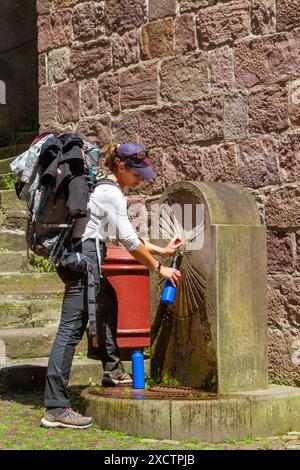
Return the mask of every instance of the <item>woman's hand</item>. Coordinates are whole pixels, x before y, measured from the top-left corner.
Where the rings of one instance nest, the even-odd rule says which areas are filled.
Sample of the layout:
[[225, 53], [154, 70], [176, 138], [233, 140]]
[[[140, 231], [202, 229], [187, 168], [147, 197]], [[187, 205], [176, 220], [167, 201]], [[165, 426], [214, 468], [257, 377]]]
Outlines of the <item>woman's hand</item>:
[[166, 257], [170, 256], [175, 253], [175, 251], [183, 245], [183, 243], [180, 237], [178, 235], [171, 240], [169, 242], [163, 250], [163, 256]]
[[175, 287], [176, 287], [180, 284], [181, 278], [181, 272], [176, 269], [168, 267], [162, 266], [161, 265], [159, 275], [164, 278], [170, 280], [171, 284]]
[[92, 345], [94, 348], [98, 348], [99, 345], [98, 344], [97, 338], [98, 337], [94, 336], [92, 338]]

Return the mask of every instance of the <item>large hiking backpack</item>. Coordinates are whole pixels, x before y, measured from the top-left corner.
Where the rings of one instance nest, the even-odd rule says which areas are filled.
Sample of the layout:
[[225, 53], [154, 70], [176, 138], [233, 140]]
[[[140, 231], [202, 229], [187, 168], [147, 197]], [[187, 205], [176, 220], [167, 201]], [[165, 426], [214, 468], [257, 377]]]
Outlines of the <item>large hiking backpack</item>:
[[16, 158], [11, 164], [11, 168], [19, 177], [18, 181], [15, 186], [18, 197], [26, 202], [29, 211], [27, 231], [27, 247], [38, 255], [49, 259], [54, 263], [58, 262], [70, 235], [75, 219], [87, 216], [88, 197], [95, 187], [96, 179], [96, 168], [99, 164], [100, 149], [84, 141], [79, 135], [71, 133], [60, 134], [54, 132], [43, 134], [35, 139], [28, 150]]

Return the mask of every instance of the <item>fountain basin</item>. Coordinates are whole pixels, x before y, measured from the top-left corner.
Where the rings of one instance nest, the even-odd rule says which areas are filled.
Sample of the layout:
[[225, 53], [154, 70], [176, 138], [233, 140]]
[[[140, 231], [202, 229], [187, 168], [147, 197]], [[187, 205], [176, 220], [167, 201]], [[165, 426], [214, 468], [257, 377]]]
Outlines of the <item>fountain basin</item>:
[[264, 390], [234, 393], [223, 396], [211, 393], [202, 392], [198, 389], [189, 389], [185, 387], [183, 393], [179, 389], [167, 391], [165, 386], [160, 390], [134, 390], [130, 388], [118, 387], [111, 388], [97, 387], [91, 387], [84, 390], [81, 395], [83, 410], [86, 416], [92, 416], [101, 428], [125, 432], [129, 434], [136, 434], [147, 437], [180, 440], [198, 439], [207, 442], [219, 442], [231, 438], [240, 440], [249, 436], [256, 437], [271, 436], [299, 430], [300, 416], [300, 388], [273, 385]]

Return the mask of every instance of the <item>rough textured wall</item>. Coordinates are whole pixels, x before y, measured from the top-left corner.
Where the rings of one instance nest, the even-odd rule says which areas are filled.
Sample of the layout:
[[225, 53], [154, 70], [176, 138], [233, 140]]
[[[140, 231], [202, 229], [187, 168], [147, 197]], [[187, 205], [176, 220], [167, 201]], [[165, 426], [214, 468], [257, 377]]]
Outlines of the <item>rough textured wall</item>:
[[269, 279], [269, 353], [271, 378], [282, 383], [300, 385], [300, 231], [300, 0], [236, 0], [228, 1], [206, 0], [109, 0], [103, 1], [37, 0], [38, 11], [40, 78], [40, 124], [45, 128], [54, 127], [79, 131], [104, 146], [113, 141], [137, 140], [152, 148], [160, 176], [154, 185], [143, 185], [146, 204], [150, 204], [170, 182], [180, 179], [237, 182], [251, 189], [268, 229]]
[[38, 69], [36, 13], [35, 0], [1, 0], [0, 5], [0, 80], [4, 81], [6, 89], [6, 104], [0, 104], [0, 145], [8, 145], [11, 141], [12, 137], [17, 129], [25, 131], [24, 126], [29, 124], [38, 113]]

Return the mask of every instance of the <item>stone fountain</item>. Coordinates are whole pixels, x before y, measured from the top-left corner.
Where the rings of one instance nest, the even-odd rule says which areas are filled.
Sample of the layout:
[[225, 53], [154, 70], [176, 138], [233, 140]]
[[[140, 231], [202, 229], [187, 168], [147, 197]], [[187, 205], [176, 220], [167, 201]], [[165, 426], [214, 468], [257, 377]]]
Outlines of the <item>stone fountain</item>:
[[155, 275], [151, 281], [151, 349], [150, 374], [155, 384], [145, 391], [121, 388], [105, 389], [101, 387], [87, 388], [82, 394], [82, 401], [85, 413], [90, 416], [102, 427], [141, 435], [180, 440], [196, 438], [209, 442], [215, 442], [230, 438], [242, 439], [248, 436], [263, 436], [279, 434], [298, 429], [300, 420], [300, 388], [268, 384], [266, 287], [267, 283], [266, 228], [261, 222], [255, 201], [246, 189], [236, 184], [180, 181], [169, 186], [160, 199], [160, 205], [181, 208], [182, 220], [188, 219], [183, 213], [189, 212], [190, 230], [197, 226], [197, 216], [202, 213], [203, 228], [193, 245], [185, 246], [180, 267], [184, 281], [178, 290], [175, 303], [171, 306], [161, 305], [159, 295], [161, 288]]

